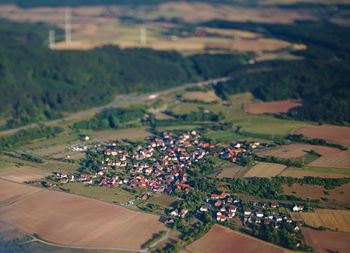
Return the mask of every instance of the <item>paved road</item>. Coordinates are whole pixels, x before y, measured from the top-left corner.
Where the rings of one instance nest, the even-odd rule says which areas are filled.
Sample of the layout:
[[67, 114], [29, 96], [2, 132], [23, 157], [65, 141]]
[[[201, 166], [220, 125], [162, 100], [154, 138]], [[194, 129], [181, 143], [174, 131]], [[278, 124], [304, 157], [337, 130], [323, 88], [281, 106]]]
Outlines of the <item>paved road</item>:
[[97, 113], [109, 108], [117, 107], [125, 105], [134, 104], [140, 103], [142, 101], [150, 97], [150, 96], [155, 97], [173, 92], [181, 89], [193, 87], [203, 85], [214, 84], [232, 79], [232, 77], [224, 77], [193, 83], [189, 83], [179, 86], [160, 91], [156, 92], [141, 94], [143, 95], [133, 96], [131, 95], [127, 96], [117, 95], [112, 103], [104, 106], [92, 108], [88, 110], [74, 113], [68, 116], [58, 119], [44, 122], [40, 123], [35, 123], [28, 125], [16, 128], [0, 131], [0, 134], [8, 134], [18, 132], [16, 131], [32, 128], [37, 126], [42, 125], [48, 126], [65, 120], [69, 120], [78, 118], [92, 113]]

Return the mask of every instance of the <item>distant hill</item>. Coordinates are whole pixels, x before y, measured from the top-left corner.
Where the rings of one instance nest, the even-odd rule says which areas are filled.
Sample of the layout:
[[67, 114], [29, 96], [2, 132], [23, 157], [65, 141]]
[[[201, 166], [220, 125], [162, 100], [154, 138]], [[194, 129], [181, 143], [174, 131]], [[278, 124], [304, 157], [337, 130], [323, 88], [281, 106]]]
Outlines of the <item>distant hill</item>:
[[79, 110], [108, 103], [118, 94], [140, 91], [152, 91], [175, 86], [187, 82], [228, 75], [231, 70], [242, 64], [242, 57], [234, 54], [224, 55], [205, 55], [185, 57], [174, 51], [156, 51], [148, 49], [132, 49], [122, 50], [115, 46], [111, 46], [88, 51], [56, 51], [47, 49], [47, 36], [49, 27], [43, 24], [23, 24], [0, 21], [0, 92], [2, 96], [0, 103], [1, 116], [11, 118], [7, 123], [7, 127], [12, 127], [42, 120], [57, 118], [61, 116], [61, 112]]

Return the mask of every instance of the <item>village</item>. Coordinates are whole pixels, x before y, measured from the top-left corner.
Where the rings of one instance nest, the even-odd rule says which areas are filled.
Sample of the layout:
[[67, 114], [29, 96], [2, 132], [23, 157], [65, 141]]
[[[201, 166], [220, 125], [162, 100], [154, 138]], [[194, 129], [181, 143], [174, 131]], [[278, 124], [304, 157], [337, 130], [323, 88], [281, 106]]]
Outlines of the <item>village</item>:
[[[66, 184], [76, 182], [106, 188], [113, 188], [123, 186], [132, 189], [144, 189], [143, 193], [135, 199], [146, 200], [154, 194], [171, 194], [176, 192], [187, 193], [193, 188], [188, 184], [188, 173], [192, 172], [195, 164], [202, 160], [206, 160], [209, 156], [216, 157], [235, 163], [239, 162], [243, 154], [249, 156], [251, 150], [263, 145], [258, 142], [243, 143], [237, 142], [228, 147], [218, 147], [205, 141], [196, 130], [179, 134], [162, 132], [159, 137], [149, 138], [145, 145], [137, 145], [132, 149], [128, 146], [123, 146], [116, 142], [110, 142], [90, 148], [86, 146], [73, 147], [70, 149], [80, 152], [87, 152], [100, 153], [103, 157], [98, 168], [93, 174], [86, 173], [70, 174], [56, 172], [50, 177], [51, 181], [45, 183], [45, 187], [55, 187], [59, 184]], [[212, 219], [220, 223], [228, 222], [234, 217], [239, 217], [243, 225], [256, 224], [273, 224], [276, 229], [287, 223], [294, 225], [294, 231], [298, 231], [299, 227], [290, 217], [280, 215], [276, 210], [280, 204], [261, 202], [255, 202], [234, 198], [225, 192], [218, 194], [212, 194], [195, 212], [200, 213], [208, 212]], [[189, 212], [187, 208], [171, 210], [168, 214], [175, 218], [185, 218]], [[296, 205], [286, 207], [293, 211], [303, 211], [303, 206]], [[128, 207], [135, 205], [133, 200], [122, 204]], [[171, 218], [166, 221], [172, 223], [175, 219]]]

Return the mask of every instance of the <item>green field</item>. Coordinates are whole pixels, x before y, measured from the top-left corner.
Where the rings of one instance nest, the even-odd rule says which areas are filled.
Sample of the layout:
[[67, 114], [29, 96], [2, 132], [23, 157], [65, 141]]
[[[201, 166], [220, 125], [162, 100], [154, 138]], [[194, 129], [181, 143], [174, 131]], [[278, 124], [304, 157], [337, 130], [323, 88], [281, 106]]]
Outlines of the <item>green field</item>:
[[271, 138], [275, 136], [284, 136], [290, 134], [295, 130], [301, 127], [310, 125], [310, 123], [301, 121], [279, 119], [272, 116], [263, 115], [261, 116], [251, 116], [238, 119], [234, 121], [234, 125], [242, 127], [241, 131], [244, 132], [259, 134], [271, 135]]
[[122, 202], [126, 202], [134, 199], [136, 195], [137, 194], [135, 194], [123, 189], [122, 187], [114, 188], [106, 188], [95, 186], [91, 186], [81, 183], [69, 183], [62, 186], [60, 187], [62, 188], [69, 191], [71, 193], [104, 201], [109, 202], [115, 203]]
[[179, 198], [175, 197], [165, 194], [156, 194], [146, 201], [146, 203], [160, 205], [158, 206], [165, 208], [170, 209], [172, 208], [172, 204], [180, 200]]
[[309, 153], [303, 156], [299, 157], [297, 157], [290, 160], [292, 160], [300, 163], [307, 164], [308, 164], [315, 160], [319, 158], [320, 156], [316, 154]]
[[4, 161], [0, 161], [0, 170], [3, 170], [15, 167], [17, 165], [14, 163], [6, 162]]
[[348, 169], [339, 168], [335, 168], [317, 167], [313, 167], [310, 166], [301, 168], [293, 167], [289, 167], [288, 170], [304, 170], [308, 171], [323, 172], [335, 173], [344, 174], [349, 174], [350, 176], [350, 170]]
[[204, 137], [217, 140], [218, 141], [234, 141], [245, 138], [245, 137], [239, 134], [236, 134], [233, 130], [231, 131], [217, 131], [211, 132], [207, 134], [204, 135]]

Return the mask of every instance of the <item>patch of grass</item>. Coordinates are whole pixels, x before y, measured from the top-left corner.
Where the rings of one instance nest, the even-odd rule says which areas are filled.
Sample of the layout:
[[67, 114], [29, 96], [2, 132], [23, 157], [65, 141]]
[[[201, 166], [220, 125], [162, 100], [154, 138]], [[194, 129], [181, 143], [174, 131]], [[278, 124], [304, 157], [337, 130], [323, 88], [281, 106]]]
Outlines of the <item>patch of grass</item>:
[[172, 204], [178, 201], [180, 201], [180, 199], [176, 197], [171, 196], [166, 194], [158, 194], [153, 196], [145, 203], [160, 205], [158, 206], [169, 209], [172, 209]]
[[0, 170], [3, 170], [16, 167], [16, 165], [17, 164], [8, 162], [2, 161], [0, 161]]
[[292, 158], [290, 159], [296, 162], [304, 164], [308, 164], [317, 159], [321, 156], [315, 153], [309, 153], [307, 154], [306, 155], [294, 158]]
[[301, 121], [279, 119], [272, 116], [264, 115], [259, 116], [251, 116], [238, 119], [234, 121], [234, 126], [242, 126], [241, 132], [248, 132], [254, 134], [258, 134], [269, 135], [273, 138], [279, 136], [285, 136], [291, 133], [296, 129], [301, 127], [310, 125], [310, 123]]
[[306, 167], [300, 168], [294, 167], [290, 167], [287, 169], [294, 170], [305, 170], [310, 171], [323, 172], [336, 173], [345, 174], [349, 174], [350, 176], [350, 171], [349, 169], [341, 168], [336, 168], [318, 167], [314, 167], [308, 166]]
[[206, 138], [215, 139], [215, 140], [224, 142], [227, 141], [235, 141], [239, 139], [243, 139], [245, 137], [241, 135], [236, 133], [233, 131], [213, 131], [215, 132], [211, 132], [207, 134], [205, 134], [205, 136]]
[[82, 183], [69, 183], [59, 187], [61, 187], [66, 190], [70, 189], [69, 192], [72, 193], [79, 195], [96, 199], [112, 203], [125, 202], [129, 201], [135, 198], [136, 195], [120, 187], [114, 188], [105, 188], [91, 185], [87, 185]]

